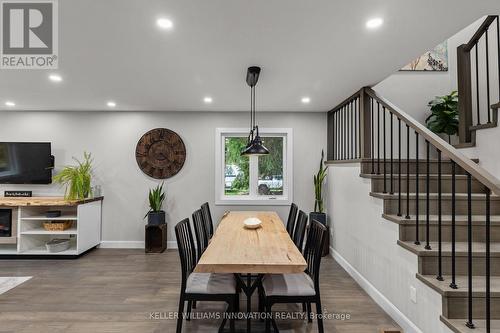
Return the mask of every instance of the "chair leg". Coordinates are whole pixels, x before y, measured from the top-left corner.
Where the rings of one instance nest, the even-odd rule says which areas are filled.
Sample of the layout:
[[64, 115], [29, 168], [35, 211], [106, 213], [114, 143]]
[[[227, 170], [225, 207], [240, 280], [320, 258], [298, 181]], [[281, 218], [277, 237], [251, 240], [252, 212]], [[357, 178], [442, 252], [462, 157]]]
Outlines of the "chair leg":
[[197, 303], [198, 302], [194, 301], [192, 303], [192, 308], [195, 309], [196, 309]]
[[240, 310], [240, 295], [241, 294], [237, 293], [235, 295], [235, 303], [234, 312], [239, 312]]
[[230, 332], [233, 333], [235, 332], [235, 320], [233, 314], [235, 310], [237, 301], [237, 297], [235, 296], [231, 302], [230, 311], [229, 310], [230, 320]]
[[322, 315], [322, 311], [321, 302], [319, 298], [318, 299], [316, 303], [316, 309], [318, 325], [318, 331], [319, 333], [323, 333], [324, 332]]
[[192, 308], [192, 304], [193, 306], [194, 301], [188, 301], [187, 312], [186, 321], [190, 321], [191, 314]]
[[307, 313], [308, 323], [311, 323], [312, 321], [311, 307], [311, 303], [309, 302], [306, 303], [307, 307]]
[[302, 312], [306, 313], [305, 312], [307, 311], [306, 307], [306, 303], [304, 301], [302, 304]]
[[181, 333], [182, 329], [183, 312], [184, 308], [184, 298], [182, 297], [180, 297], [179, 304], [178, 312], [177, 325], [176, 333]]

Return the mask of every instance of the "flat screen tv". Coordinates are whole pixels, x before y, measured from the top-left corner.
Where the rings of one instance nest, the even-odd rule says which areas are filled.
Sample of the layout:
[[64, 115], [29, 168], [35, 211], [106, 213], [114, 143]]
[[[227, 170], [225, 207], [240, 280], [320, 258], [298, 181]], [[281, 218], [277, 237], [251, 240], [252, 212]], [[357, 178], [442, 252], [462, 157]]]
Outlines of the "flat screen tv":
[[51, 144], [42, 142], [36, 143], [22, 142], [0, 142], [0, 184], [50, 184], [52, 181], [52, 170], [54, 163], [51, 153]]

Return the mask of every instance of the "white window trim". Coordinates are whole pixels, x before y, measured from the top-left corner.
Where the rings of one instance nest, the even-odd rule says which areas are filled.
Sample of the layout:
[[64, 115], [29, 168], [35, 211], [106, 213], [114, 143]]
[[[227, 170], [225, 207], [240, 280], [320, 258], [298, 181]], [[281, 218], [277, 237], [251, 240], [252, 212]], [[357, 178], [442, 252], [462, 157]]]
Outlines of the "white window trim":
[[225, 158], [224, 151], [225, 137], [232, 136], [247, 136], [249, 131], [248, 128], [216, 128], [215, 143], [215, 205], [249, 205], [253, 206], [266, 205], [290, 205], [293, 200], [293, 130], [290, 128], [259, 128], [262, 137], [277, 135], [285, 136], [286, 158], [283, 167], [283, 178], [284, 182], [283, 195], [274, 197], [272, 196], [261, 196], [257, 195], [256, 190], [250, 186], [250, 192], [249, 196], [226, 196], [224, 193], [225, 186], [224, 181]]

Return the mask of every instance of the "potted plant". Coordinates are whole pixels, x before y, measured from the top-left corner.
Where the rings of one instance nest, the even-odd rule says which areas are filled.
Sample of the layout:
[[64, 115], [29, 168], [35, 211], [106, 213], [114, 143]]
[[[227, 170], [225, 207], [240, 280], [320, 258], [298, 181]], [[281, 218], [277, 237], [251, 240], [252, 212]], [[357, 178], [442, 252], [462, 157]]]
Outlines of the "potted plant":
[[165, 224], [165, 211], [162, 210], [162, 206], [165, 198], [165, 194], [163, 190], [163, 183], [157, 186], [153, 189], [149, 189], [149, 204], [150, 208], [145, 217], [148, 216], [148, 225], [158, 225]]
[[66, 186], [65, 193], [65, 199], [71, 200], [84, 199], [90, 197], [92, 193], [91, 189], [92, 171], [92, 164], [93, 160], [90, 153], [84, 152], [83, 162], [74, 157], [73, 158], [78, 164], [74, 166], [65, 166], [58, 174], [53, 177], [53, 181]]
[[[313, 177], [314, 186], [315, 190], [315, 197], [314, 212], [309, 213], [309, 221], [315, 220], [327, 226], [327, 222], [326, 215], [324, 212], [324, 205], [322, 192], [323, 188], [323, 184], [327, 174], [327, 170], [324, 166], [324, 151], [322, 150], [319, 170]], [[323, 250], [323, 255], [327, 255], [329, 251], [329, 236], [328, 239]]]
[[425, 121], [428, 128], [433, 132], [437, 134], [446, 134], [448, 137], [448, 141], [451, 145], [451, 136], [458, 133], [459, 124], [458, 103], [458, 94], [456, 90], [450, 93], [452, 94], [441, 96], [436, 96], [436, 98], [428, 103], [432, 114], [428, 116]]

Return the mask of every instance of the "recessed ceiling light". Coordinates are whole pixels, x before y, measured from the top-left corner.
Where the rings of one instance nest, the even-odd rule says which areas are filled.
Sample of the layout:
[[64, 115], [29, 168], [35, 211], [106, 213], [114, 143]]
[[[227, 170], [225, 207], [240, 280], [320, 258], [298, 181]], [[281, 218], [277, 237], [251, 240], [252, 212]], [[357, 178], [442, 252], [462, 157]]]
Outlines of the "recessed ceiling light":
[[212, 103], [213, 100], [212, 97], [206, 96], [208, 97], [204, 97], [204, 101], [207, 105], [208, 104]]
[[5, 104], [7, 107], [14, 107], [16, 104], [14, 102], [10, 101], [6, 101]]
[[108, 101], [107, 104], [108, 107], [112, 108], [116, 107], [116, 103], [113, 101]]
[[301, 100], [301, 101], [303, 104], [307, 104], [310, 103], [310, 98], [308, 97], [303, 97]]
[[51, 74], [50, 76], [49, 74], [49, 79], [54, 82], [60, 82], [62, 81], [62, 77], [59, 75], [55, 74]]
[[369, 29], [375, 29], [381, 26], [384, 22], [382, 18], [372, 18], [366, 22], [366, 27]]
[[173, 22], [170, 20], [166, 18], [158, 18], [156, 22], [159, 28], [167, 30], [169, 30], [173, 28]]

